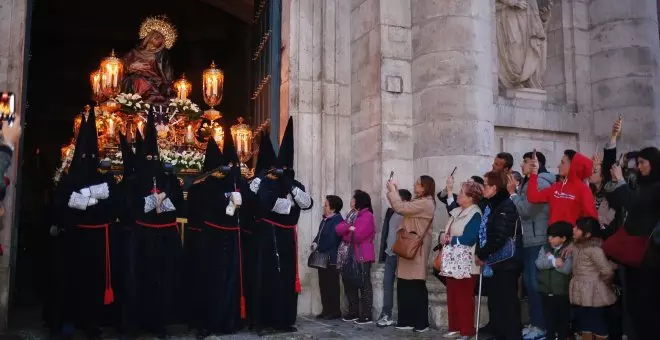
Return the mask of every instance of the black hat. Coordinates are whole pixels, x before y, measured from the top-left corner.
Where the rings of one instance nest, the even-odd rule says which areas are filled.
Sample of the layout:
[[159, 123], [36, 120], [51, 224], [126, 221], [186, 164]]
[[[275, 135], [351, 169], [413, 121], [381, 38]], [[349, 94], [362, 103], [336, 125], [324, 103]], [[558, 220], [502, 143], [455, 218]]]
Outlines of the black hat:
[[233, 163], [233, 165], [238, 166], [240, 162], [239, 161], [239, 157], [236, 150], [233, 138], [229, 129], [226, 129], [224, 136], [225, 136], [225, 139], [223, 147], [223, 154], [227, 162]]
[[99, 157], [96, 124], [95, 116], [92, 110], [85, 121], [83, 113], [83, 116], [76, 141], [73, 159], [68, 173], [74, 177], [81, 175], [90, 174], [96, 172], [99, 164]]
[[278, 155], [278, 166], [287, 168], [292, 169], [294, 164], [294, 145], [293, 124], [293, 120], [290, 116], [282, 139]]
[[142, 153], [144, 155], [159, 155], [158, 148], [157, 135], [157, 131], [155, 125], [155, 119], [154, 114], [150, 113], [148, 115], [147, 123], [144, 129], [145, 129], [144, 143]]
[[573, 234], [573, 226], [571, 223], [560, 221], [561, 222], [556, 222], [550, 225], [547, 230], [547, 236], [560, 237], [565, 237], [570, 240]]
[[277, 160], [273, 146], [271, 142], [269, 134], [263, 131], [261, 134], [257, 160], [255, 168], [255, 174], [257, 174], [263, 170], [268, 170], [272, 167], [276, 165]]
[[213, 138], [209, 138], [205, 155], [205, 158], [202, 170], [203, 172], [207, 172], [212, 170], [224, 164], [225, 164], [225, 159], [217, 144]]
[[132, 174], [134, 170], [135, 164], [135, 155], [124, 134], [120, 133], [120, 144], [123, 162], [123, 172], [124, 176], [128, 176]]

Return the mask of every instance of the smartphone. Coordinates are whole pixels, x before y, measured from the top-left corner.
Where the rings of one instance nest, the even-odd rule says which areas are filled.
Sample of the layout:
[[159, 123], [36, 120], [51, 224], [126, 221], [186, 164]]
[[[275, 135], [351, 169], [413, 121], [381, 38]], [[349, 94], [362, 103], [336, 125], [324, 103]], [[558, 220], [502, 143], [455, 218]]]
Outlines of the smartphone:
[[537, 159], [537, 152], [535, 148], [533, 149], [533, 153], [532, 157], [533, 159]]
[[453, 171], [451, 172], [450, 177], [453, 177], [455, 173], [455, 172], [457, 169], [457, 167], [454, 167]]
[[0, 117], [3, 122], [7, 121], [11, 127], [14, 123], [15, 117], [15, 95], [10, 92], [3, 92], [0, 96]]
[[622, 153], [619, 157], [619, 158], [616, 163], [617, 165], [622, 166], [622, 161], [625, 154], [626, 153]]
[[394, 175], [394, 171], [393, 169], [390, 173], [389, 180], [392, 180]]

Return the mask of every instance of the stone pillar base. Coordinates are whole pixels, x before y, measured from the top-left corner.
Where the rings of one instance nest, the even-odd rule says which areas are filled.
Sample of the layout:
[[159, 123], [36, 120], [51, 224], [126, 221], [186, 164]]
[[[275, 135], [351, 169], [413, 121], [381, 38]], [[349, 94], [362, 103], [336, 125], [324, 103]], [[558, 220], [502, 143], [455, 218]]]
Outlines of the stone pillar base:
[[539, 89], [523, 88], [519, 89], [507, 89], [504, 91], [505, 97], [512, 99], [521, 99], [538, 101], [545, 102], [547, 101], [547, 91]]

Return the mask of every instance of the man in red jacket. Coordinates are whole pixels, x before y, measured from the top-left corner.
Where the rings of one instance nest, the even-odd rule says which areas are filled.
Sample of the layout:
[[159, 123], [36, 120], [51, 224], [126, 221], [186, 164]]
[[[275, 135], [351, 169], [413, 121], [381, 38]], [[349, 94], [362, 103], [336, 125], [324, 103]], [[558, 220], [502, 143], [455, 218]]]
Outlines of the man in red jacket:
[[538, 190], [538, 184], [537, 180], [538, 172], [538, 160], [532, 159], [532, 170], [529, 182], [528, 195], [528, 201], [531, 203], [549, 203], [549, 219], [548, 224], [551, 225], [560, 221], [564, 221], [574, 224], [579, 218], [586, 217], [590, 217], [597, 218], [597, 213], [594, 198], [591, 191], [585, 181], [592, 173], [593, 164], [591, 159], [573, 150], [566, 150], [558, 168], [560, 174], [564, 179], [541, 191]]

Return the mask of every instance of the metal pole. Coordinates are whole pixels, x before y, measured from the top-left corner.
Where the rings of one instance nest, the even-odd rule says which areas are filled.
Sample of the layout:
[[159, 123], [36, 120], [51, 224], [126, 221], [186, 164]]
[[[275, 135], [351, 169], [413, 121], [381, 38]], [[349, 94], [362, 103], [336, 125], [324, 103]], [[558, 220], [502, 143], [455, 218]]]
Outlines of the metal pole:
[[481, 305], [482, 290], [483, 276], [483, 270], [482, 270], [479, 277], [478, 300], [477, 298], [477, 311], [476, 316], [475, 327], [476, 331], [475, 340], [479, 340], [479, 327], [480, 323]]

